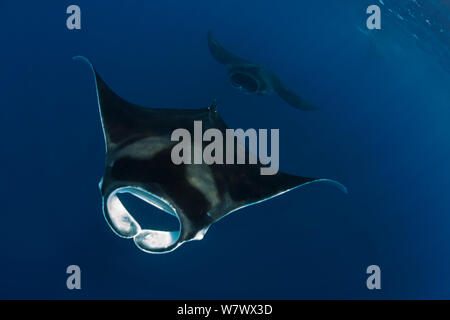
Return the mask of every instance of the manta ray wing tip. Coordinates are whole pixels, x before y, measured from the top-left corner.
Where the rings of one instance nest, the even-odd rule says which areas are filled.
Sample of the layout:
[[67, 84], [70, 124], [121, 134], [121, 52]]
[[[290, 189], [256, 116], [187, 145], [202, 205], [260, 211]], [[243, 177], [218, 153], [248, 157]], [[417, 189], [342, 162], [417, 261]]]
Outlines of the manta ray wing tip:
[[85, 57], [81, 55], [75, 55], [77, 56], [73, 56], [72, 59], [74, 60], [78, 60], [88, 62], [90, 61]]
[[329, 179], [320, 179], [316, 181], [318, 181], [325, 182], [330, 184], [333, 185], [346, 194], [348, 194], [348, 190], [346, 186], [345, 186], [341, 183], [335, 180]]
[[90, 60], [84, 56], [80, 55], [76, 55], [78, 56], [73, 56], [72, 59], [76, 61], [82, 61], [86, 63], [93, 69], [94, 69], [94, 68]]
[[314, 183], [326, 183], [331, 185], [337, 188], [346, 194], [348, 194], [348, 190], [346, 186], [345, 186], [341, 183], [335, 180], [324, 178], [321, 178], [317, 179], [313, 179], [312, 181], [302, 184], [296, 187], [299, 187], [303, 185], [306, 185]]

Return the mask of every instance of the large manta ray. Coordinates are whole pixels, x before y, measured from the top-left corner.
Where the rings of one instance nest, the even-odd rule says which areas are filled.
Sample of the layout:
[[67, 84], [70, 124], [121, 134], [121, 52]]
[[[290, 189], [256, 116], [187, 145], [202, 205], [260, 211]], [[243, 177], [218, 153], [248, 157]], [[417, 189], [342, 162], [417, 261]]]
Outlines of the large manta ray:
[[237, 89], [249, 94], [266, 95], [275, 92], [290, 105], [294, 107], [305, 111], [318, 109], [304, 100], [292, 91], [269, 69], [240, 58], [236, 56], [223, 47], [213, 36], [210, 30], [208, 32], [208, 47], [213, 57], [220, 63], [225, 65], [228, 70], [228, 76], [232, 86]]
[[[274, 175], [260, 175], [261, 164], [212, 164], [174, 164], [171, 159], [171, 149], [177, 143], [171, 140], [171, 133], [177, 128], [185, 128], [192, 134], [194, 121], [202, 121], [204, 129], [217, 128], [223, 133], [227, 127], [215, 107], [199, 109], [173, 109], [145, 108], [126, 101], [113, 92], [102, 79], [88, 60], [80, 55], [74, 58], [88, 63], [94, 72], [98, 102], [106, 146], [106, 162], [104, 175], [99, 185], [102, 194], [104, 215], [109, 225], [116, 234], [125, 238], [133, 238], [136, 245], [143, 251], [153, 253], [162, 253], [172, 251], [186, 241], [202, 239], [211, 224], [236, 210], [271, 198], [293, 189], [313, 182], [324, 181], [331, 182], [345, 191], [345, 187], [333, 180], [300, 177], [279, 172]], [[179, 230], [173, 231], [142, 229], [139, 224], [117, 196], [128, 192], [161, 210], [178, 218], [179, 222]]]

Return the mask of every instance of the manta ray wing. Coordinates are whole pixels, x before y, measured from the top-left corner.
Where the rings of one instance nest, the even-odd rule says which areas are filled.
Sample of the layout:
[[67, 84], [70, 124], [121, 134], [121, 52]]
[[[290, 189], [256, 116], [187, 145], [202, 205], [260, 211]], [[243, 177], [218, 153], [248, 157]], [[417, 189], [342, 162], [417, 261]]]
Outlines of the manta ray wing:
[[275, 74], [271, 73], [271, 81], [273, 89], [279, 96], [281, 98], [291, 106], [304, 111], [308, 111], [315, 110], [319, 109], [319, 108], [311, 104], [299, 96], [287, 87]]
[[[196, 109], [176, 109], [144, 108], [126, 101], [113, 92], [102, 79], [88, 60], [83, 57], [74, 57], [88, 63], [94, 72], [100, 113], [107, 147], [106, 151], [105, 172], [100, 185], [103, 201], [103, 210], [106, 221], [117, 235], [126, 238], [133, 238], [137, 246], [142, 250], [153, 253], [161, 253], [170, 252], [186, 241], [203, 238], [210, 225], [235, 210], [269, 199], [299, 186], [318, 181], [328, 181], [345, 190], [343, 186], [331, 180], [300, 177], [279, 172], [274, 175], [260, 175], [261, 164], [212, 164], [174, 164], [171, 158], [171, 151], [176, 142], [171, 141], [171, 134], [175, 129], [184, 128], [194, 135], [194, 121], [202, 121], [204, 129], [215, 128], [225, 134], [227, 127], [215, 107]], [[176, 231], [170, 231], [143, 229], [119, 199], [120, 193], [129, 193], [178, 218], [181, 227]]]
[[211, 30], [208, 30], [208, 46], [211, 53], [216, 60], [221, 63], [225, 65], [248, 64], [252, 63], [248, 61], [240, 58], [236, 56], [223, 47], [213, 36]]

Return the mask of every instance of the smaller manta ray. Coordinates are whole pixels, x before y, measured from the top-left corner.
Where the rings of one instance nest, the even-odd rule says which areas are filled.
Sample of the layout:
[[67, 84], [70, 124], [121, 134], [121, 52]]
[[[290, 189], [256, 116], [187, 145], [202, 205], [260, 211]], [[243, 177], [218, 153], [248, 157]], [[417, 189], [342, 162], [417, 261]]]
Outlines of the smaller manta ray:
[[298, 109], [306, 111], [318, 109], [301, 98], [288, 88], [273, 72], [266, 68], [240, 58], [234, 55], [223, 47], [213, 36], [210, 30], [208, 32], [208, 43], [209, 49], [213, 57], [220, 63], [225, 65], [228, 70], [228, 76], [232, 86], [237, 89], [249, 94], [266, 95], [275, 92], [290, 105]]
[[[301, 177], [278, 172], [273, 175], [260, 175], [261, 164], [173, 164], [171, 157], [171, 151], [176, 142], [171, 140], [171, 135], [177, 128], [184, 128], [194, 135], [194, 121], [202, 121], [204, 129], [215, 128], [224, 133], [227, 127], [215, 107], [196, 109], [175, 109], [145, 108], [128, 102], [120, 97], [109, 88], [86, 58], [79, 56], [73, 58], [87, 62], [94, 73], [98, 103], [106, 147], [105, 173], [99, 185], [102, 196], [104, 217], [111, 228], [118, 236], [132, 239], [141, 250], [151, 253], [163, 253], [172, 251], [186, 241], [202, 239], [204, 235], [212, 224], [232, 212], [250, 205], [261, 202], [301, 186], [316, 182], [330, 182], [346, 192], [345, 186], [332, 180]], [[143, 229], [117, 196], [124, 193], [128, 193], [177, 218], [179, 222], [179, 229], [175, 231]]]

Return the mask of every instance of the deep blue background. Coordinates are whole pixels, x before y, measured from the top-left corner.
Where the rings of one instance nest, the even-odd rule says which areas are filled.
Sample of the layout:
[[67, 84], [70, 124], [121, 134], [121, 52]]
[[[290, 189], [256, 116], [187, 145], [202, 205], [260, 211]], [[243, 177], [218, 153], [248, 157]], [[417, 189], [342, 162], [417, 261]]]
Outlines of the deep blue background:
[[[434, 39], [432, 31], [422, 33], [422, 46], [415, 41], [406, 22], [401, 23], [382, 6], [382, 30], [365, 34], [365, 10], [373, 1], [173, 1], [93, 1], [21, 2], [0, 0], [1, 182], [0, 298], [450, 298], [450, 74], [443, 70], [450, 42]], [[104, 146], [92, 74], [87, 66], [70, 58], [79, 54], [89, 57], [108, 84], [120, 95], [139, 105], [179, 108], [201, 108], [217, 98], [222, 116], [232, 128], [280, 128], [280, 158], [282, 171], [303, 175], [333, 178], [348, 186], [348, 196], [327, 185], [312, 185], [237, 212], [212, 226], [202, 241], [190, 242], [166, 256], [141, 253], [130, 240], [119, 239], [106, 224], [101, 209], [101, 198], [97, 185], [104, 170]], [[239, 55], [273, 69], [289, 86], [322, 109], [307, 113], [291, 108], [274, 95], [266, 97], [244, 95], [229, 86], [224, 67], [215, 62], [207, 49], [206, 32], [209, 27], [223, 45]], [[382, 291], [368, 291], [365, 285], [365, 268], [374, 263], [382, 269]], [[65, 270], [72, 263], [82, 267], [82, 291], [67, 291]], [[69, 32], [65, 25], [67, 7], [78, 3], [82, 12], [82, 30]], [[450, 11], [440, 11], [447, 19]]]

